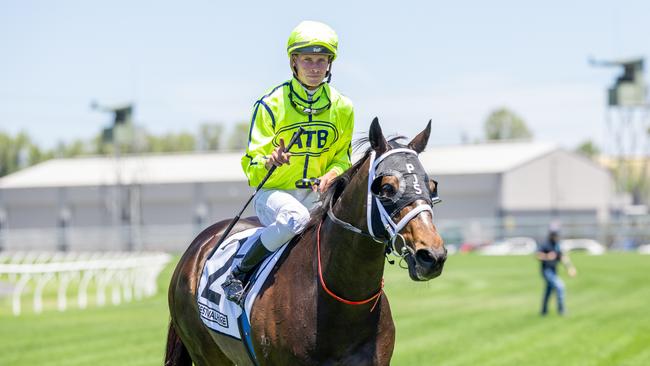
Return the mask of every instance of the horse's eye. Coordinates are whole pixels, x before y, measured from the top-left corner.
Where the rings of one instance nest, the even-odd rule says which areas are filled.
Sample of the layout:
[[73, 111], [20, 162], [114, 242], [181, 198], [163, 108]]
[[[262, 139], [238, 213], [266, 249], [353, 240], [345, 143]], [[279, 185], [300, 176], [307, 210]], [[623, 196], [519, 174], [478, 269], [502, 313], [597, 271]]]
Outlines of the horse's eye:
[[394, 186], [390, 184], [386, 183], [382, 185], [382, 192], [384, 196], [391, 197], [391, 196], [395, 195], [396, 191]]

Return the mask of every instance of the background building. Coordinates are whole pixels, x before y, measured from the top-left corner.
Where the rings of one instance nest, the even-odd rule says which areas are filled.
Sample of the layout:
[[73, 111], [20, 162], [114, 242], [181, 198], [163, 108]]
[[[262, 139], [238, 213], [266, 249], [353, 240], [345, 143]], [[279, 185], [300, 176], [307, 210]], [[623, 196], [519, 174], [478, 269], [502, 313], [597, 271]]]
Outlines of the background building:
[[[0, 179], [0, 206], [1, 218], [0, 245], [6, 249], [52, 249], [75, 250], [98, 249], [159, 249], [182, 251], [201, 229], [214, 222], [234, 216], [252, 192], [241, 171], [240, 154], [195, 153], [188, 154], [131, 156], [121, 158], [99, 157], [51, 160]], [[606, 169], [583, 157], [549, 144], [522, 142], [433, 147], [421, 154], [421, 159], [429, 174], [439, 182], [439, 192], [443, 202], [435, 207], [436, 223], [448, 241], [489, 241], [499, 237], [515, 235], [542, 236], [550, 220], [560, 220], [565, 223], [597, 225], [608, 220], [613, 194], [613, 181]], [[253, 214], [250, 206], [246, 214]]]

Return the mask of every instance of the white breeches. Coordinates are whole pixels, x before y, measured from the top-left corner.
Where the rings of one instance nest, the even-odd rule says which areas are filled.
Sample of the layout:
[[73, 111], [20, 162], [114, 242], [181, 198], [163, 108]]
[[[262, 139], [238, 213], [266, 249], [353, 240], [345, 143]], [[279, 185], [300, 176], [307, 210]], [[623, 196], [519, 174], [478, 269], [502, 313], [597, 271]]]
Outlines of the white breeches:
[[308, 189], [294, 190], [268, 190], [262, 189], [256, 195], [254, 201], [255, 211], [261, 222], [265, 227], [261, 234], [261, 240], [264, 246], [270, 251], [275, 251], [281, 246], [297, 234], [301, 233], [309, 221], [310, 217], [310, 212], [318, 203], [319, 194]]

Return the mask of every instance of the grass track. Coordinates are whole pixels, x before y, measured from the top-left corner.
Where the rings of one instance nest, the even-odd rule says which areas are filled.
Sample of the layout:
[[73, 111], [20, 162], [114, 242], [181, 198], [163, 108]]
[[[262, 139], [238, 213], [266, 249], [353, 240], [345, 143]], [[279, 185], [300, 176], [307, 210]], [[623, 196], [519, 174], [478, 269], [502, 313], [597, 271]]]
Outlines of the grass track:
[[[650, 257], [631, 254], [608, 254], [598, 257], [575, 255], [573, 259], [579, 271], [578, 278], [566, 279], [568, 316], [561, 318], [553, 312], [543, 319], [538, 314], [542, 283], [537, 262], [529, 257], [503, 257], [451, 256], [441, 278], [423, 284], [410, 281], [406, 273], [395, 266], [387, 267], [386, 286], [397, 328], [397, 341], [392, 365], [480, 365], [484, 366], [499, 365], [650, 365]], [[166, 300], [166, 285], [172, 270], [173, 263], [161, 274], [160, 281], [161, 291], [155, 297], [120, 306], [92, 307], [86, 310], [73, 309], [63, 313], [51, 310], [39, 315], [28, 312], [19, 317], [10, 316], [8, 298], [0, 299], [0, 365], [161, 365], [168, 318]], [[26, 298], [23, 303], [27, 311], [31, 307], [31, 298]]]

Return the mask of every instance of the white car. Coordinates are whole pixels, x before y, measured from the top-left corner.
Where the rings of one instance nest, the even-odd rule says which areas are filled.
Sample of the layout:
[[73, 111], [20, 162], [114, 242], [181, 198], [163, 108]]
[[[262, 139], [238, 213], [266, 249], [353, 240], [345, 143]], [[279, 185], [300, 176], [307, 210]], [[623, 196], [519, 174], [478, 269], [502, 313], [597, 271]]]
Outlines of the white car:
[[640, 245], [637, 250], [638, 250], [638, 253], [643, 254], [650, 254], [650, 244], [643, 244], [645, 245]]
[[532, 238], [528, 237], [513, 237], [511, 238], [506, 238], [484, 247], [479, 250], [479, 254], [486, 255], [528, 255], [532, 254], [536, 251], [537, 245], [536, 241]]
[[604, 246], [598, 242], [592, 239], [584, 239], [565, 239], [560, 242], [560, 247], [563, 252], [580, 251], [586, 252], [591, 255], [600, 255], [604, 254], [606, 250]]

